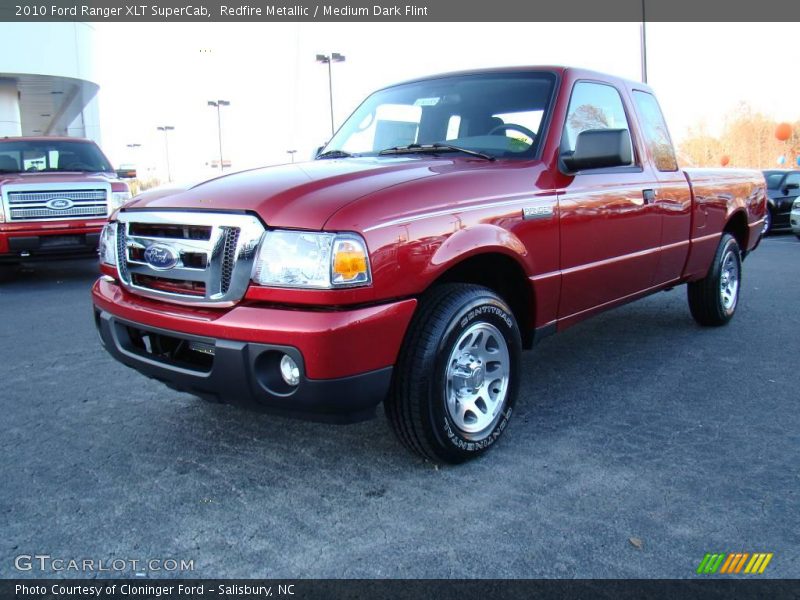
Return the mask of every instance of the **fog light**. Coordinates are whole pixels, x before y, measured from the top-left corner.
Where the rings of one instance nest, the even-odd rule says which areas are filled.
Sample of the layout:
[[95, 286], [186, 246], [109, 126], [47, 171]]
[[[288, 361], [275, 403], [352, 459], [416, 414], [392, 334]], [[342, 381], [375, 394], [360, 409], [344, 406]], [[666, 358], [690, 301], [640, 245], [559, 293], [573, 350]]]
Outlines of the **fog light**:
[[289, 355], [284, 355], [280, 362], [280, 369], [283, 380], [288, 384], [292, 386], [295, 386], [299, 384], [300, 376], [299, 367], [293, 359]]

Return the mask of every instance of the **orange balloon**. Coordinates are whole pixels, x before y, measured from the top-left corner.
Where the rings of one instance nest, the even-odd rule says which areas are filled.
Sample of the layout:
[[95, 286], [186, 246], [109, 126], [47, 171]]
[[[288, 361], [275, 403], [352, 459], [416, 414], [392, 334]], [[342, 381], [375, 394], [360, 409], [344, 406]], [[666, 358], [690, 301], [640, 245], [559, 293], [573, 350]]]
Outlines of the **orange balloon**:
[[726, 166], [730, 163], [730, 157], [727, 155], [723, 155], [721, 158], [721, 166], [725, 167]]
[[792, 133], [792, 128], [790, 124], [785, 122], [781, 122], [776, 128], [775, 133], [776, 138], [780, 141], [786, 141], [791, 137]]

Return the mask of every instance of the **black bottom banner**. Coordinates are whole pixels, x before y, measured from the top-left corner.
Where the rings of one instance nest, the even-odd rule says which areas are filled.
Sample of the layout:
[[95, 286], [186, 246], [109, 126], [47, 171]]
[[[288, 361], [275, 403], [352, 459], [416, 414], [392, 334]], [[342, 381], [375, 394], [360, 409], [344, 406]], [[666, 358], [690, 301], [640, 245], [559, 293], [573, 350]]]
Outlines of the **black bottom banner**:
[[0, 580], [0, 598], [23, 600], [179, 600], [225, 599], [230, 600], [292, 599], [301, 600], [397, 599], [470, 600], [536, 599], [583, 600], [595, 599], [680, 600], [692, 598], [736, 600], [741, 599], [800, 600], [800, 580], [769, 580], [715, 579], [701, 580], [303, 580], [188, 580], [118, 579]]

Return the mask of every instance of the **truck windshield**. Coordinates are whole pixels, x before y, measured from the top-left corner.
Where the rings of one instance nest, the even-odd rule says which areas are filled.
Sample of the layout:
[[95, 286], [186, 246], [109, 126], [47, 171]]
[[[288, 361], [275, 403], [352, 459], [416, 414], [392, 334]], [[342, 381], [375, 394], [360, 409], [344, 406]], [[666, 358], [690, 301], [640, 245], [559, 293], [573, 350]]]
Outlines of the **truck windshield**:
[[413, 154], [415, 145], [430, 147], [437, 144], [466, 149], [496, 158], [530, 158], [534, 156], [543, 137], [542, 124], [546, 122], [555, 84], [555, 75], [548, 72], [517, 72], [450, 76], [409, 83], [383, 89], [369, 96], [344, 124], [320, 154], [320, 158], [355, 156], [378, 156], [383, 152], [394, 148], [395, 152], [384, 152], [384, 156], [396, 156], [399, 147], [404, 155]]
[[109, 172], [113, 170], [108, 161], [94, 143], [80, 141], [48, 140], [14, 140], [0, 141], [0, 173], [39, 172]]

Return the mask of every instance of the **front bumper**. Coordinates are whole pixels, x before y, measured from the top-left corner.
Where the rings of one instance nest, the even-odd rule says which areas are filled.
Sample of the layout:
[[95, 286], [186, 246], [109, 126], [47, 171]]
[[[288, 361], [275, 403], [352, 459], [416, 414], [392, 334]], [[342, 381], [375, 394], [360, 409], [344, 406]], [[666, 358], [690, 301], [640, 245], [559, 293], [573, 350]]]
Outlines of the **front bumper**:
[[[92, 287], [96, 324], [106, 350], [119, 361], [176, 389], [217, 401], [234, 404], [250, 409], [315, 420], [350, 422], [369, 418], [388, 392], [394, 364], [416, 304], [414, 299], [343, 311], [315, 311], [242, 305], [223, 311], [182, 307], [144, 299], [128, 293], [115, 283], [102, 278]], [[300, 369], [300, 383], [293, 388], [280, 378], [279, 363], [284, 354], [292, 357]]]
[[44, 226], [32, 228], [29, 223], [13, 223], [3, 225], [0, 229], [0, 261], [13, 261], [57, 258], [96, 254], [101, 230], [101, 226], [97, 225], [65, 226], [59, 223], [52, 223], [36, 224]]

